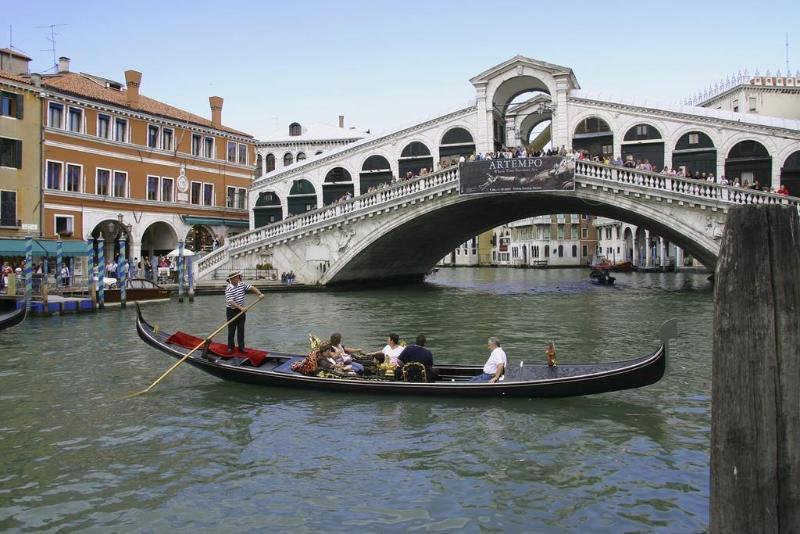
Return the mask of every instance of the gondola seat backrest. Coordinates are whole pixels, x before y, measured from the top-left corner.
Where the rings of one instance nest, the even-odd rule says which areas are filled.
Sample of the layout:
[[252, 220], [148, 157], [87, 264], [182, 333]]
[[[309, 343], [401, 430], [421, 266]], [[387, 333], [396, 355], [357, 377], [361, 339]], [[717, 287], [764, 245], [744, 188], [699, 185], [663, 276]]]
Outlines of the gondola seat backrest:
[[419, 362], [408, 362], [402, 368], [402, 377], [404, 382], [420, 382], [424, 383], [427, 382], [427, 371], [424, 365]]

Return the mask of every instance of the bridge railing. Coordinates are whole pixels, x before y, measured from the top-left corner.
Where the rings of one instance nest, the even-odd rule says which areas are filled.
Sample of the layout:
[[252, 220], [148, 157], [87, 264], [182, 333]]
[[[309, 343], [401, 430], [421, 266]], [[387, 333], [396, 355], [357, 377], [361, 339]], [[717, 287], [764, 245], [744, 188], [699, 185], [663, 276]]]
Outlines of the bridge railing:
[[665, 191], [669, 191], [702, 199], [715, 200], [737, 204], [771, 204], [800, 205], [800, 198], [753, 190], [677, 176], [666, 175], [659, 173], [606, 165], [595, 162], [578, 160], [576, 164], [576, 175], [582, 176]]
[[442, 171], [406, 181], [399, 182], [387, 188], [354, 197], [349, 200], [333, 204], [299, 215], [229, 238], [228, 242], [230, 249], [234, 250], [275, 237], [331, 220], [344, 215], [352, 214], [390, 203], [395, 200], [411, 196], [417, 193], [432, 189], [446, 183], [453, 183], [458, 181], [458, 169], [454, 167]]

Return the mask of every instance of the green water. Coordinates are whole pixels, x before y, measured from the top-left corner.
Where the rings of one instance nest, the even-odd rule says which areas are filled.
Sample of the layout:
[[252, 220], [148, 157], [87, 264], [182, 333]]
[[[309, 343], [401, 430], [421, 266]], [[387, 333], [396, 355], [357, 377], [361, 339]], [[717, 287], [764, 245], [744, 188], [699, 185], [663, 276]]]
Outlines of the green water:
[[[510, 531], [697, 531], [707, 528], [712, 309], [712, 287], [703, 274], [620, 274], [614, 289], [589, 284], [586, 270], [443, 269], [424, 285], [365, 291], [272, 293], [247, 316], [247, 343], [275, 350], [305, 352], [309, 332], [321, 337], [340, 330], [347, 345], [379, 350], [389, 330], [408, 340], [424, 332], [437, 361], [484, 362], [486, 337], [498, 335], [511, 360], [544, 361], [545, 343], [556, 340], [559, 361], [603, 361], [643, 355], [655, 348], [658, 326], [671, 316], [679, 319], [680, 338], [675, 342], [667, 377], [644, 389], [569, 399], [453, 400], [334, 394], [254, 387], [222, 382], [187, 366], [179, 368], [150, 395], [119, 401], [122, 395], [145, 387], [172, 363], [167, 356], [144, 345], [135, 334], [133, 308], [97, 314], [33, 319], [0, 334], [0, 526], [3, 530], [198, 531], [276, 530], [281, 531], [503, 530]], [[180, 329], [202, 335], [224, 321], [223, 296], [198, 297], [194, 304], [172, 302], [144, 306], [146, 317], [166, 330]]]

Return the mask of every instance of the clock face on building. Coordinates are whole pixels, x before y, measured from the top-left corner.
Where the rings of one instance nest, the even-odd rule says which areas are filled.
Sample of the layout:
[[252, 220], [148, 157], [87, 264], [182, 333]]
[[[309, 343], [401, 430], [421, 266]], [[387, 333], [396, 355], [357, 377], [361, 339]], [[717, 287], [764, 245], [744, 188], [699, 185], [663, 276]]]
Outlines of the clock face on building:
[[180, 175], [177, 179], [177, 187], [180, 192], [184, 193], [188, 191], [188, 182], [185, 176], [184, 175]]

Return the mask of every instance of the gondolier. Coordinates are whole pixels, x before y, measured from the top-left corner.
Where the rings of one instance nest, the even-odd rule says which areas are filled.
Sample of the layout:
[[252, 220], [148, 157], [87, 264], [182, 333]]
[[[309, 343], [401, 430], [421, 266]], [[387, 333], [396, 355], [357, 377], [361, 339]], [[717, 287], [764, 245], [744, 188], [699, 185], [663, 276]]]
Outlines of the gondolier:
[[[252, 291], [262, 298], [262, 293], [254, 286], [241, 282], [241, 271], [233, 271], [228, 277], [228, 284], [225, 291], [226, 303], [226, 317], [229, 322], [234, 317], [245, 310], [245, 292]], [[230, 322], [228, 326], [228, 339], [227, 346], [229, 354], [234, 351], [234, 337], [236, 337], [239, 353], [245, 353], [244, 333], [246, 314], [242, 313], [236, 320]]]

